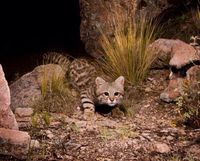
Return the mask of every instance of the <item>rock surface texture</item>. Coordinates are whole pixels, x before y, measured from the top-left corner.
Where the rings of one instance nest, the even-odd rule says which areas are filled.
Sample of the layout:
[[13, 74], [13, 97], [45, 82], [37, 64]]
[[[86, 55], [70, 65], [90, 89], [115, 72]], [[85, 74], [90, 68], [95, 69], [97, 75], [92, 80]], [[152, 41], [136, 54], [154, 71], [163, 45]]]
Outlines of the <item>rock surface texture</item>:
[[168, 65], [170, 67], [171, 71], [169, 78], [169, 83], [166, 89], [161, 93], [160, 97], [162, 101], [169, 102], [174, 101], [182, 92], [183, 91], [183, 87], [185, 83], [189, 83], [190, 86], [194, 88], [197, 84], [197, 79], [200, 74], [200, 66], [195, 64], [195, 61], [200, 61], [200, 52], [192, 46], [180, 40], [162, 39], [158, 39], [153, 43], [149, 46], [156, 52], [158, 52], [158, 57], [154, 63], [152, 68], [160, 68], [164, 67]]
[[48, 64], [46, 65], [42, 65], [37, 67], [32, 71], [31, 72], [24, 75], [12, 84], [10, 85], [11, 97], [11, 108], [13, 111], [17, 108], [28, 108], [33, 106], [37, 101], [41, 99], [42, 96], [41, 87], [42, 84], [48, 84], [54, 78], [60, 77], [64, 77], [65, 74], [62, 69], [59, 65], [52, 64]]
[[30, 141], [30, 137], [27, 132], [18, 131], [16, 130], [12, 130], [8, 129], [0, 128], [0, 141], [1, 139], [0, 146], [0, 154], [16, 156], [14, 157], [21, 159], [25, 159], [27, 156], [29, 148]]
[[29, 148], [30, 141], [30, 137], [27, 132], [18, 131], [18, 125], [16, 121], [15, 116], [11, 110], [10, 107], [10, 92], [7, 81], [6, 81], [3, 70], [1, 64], [0, 67], [0, 154], [7, 155], [11, 155], [17, 157], [17, 158], [22, 159], [26, 158]]
[[18, 128], [17, 121], [16, 123], [15, 117], [13, 113], [10, 108], [10, 92], [7, 81], [6, 81], [4, 73], [1, 64], [0, 67], [0, 127], [9, 128], [9, 129], [13, 129], [17, 130]]
[[127, 1], [121, 0], [112, 0], [108, 1], [100, 0], [80, 0], [81, 17], [81, 21], [80, 32], [81, 40], [84, 42], [86, 51], [91, 55], [95, 57], [97, 57], [101, 54], [98, 51], [100, 48], [99, 42], [98, 44], [100, 33], [98, 27], [99, 26], [101, 27], [106, 34], [111, 36], [113, 35], [112, 30], [112, 23], [113, 15], [115, 15], [119, 13], [122, 14], [128, 15], [128, 17], [137, 17], [141, 12], [144, 13], [144, 11], [147, 15], [151, 15], [152, 18], [159, 17], [163, 17], [163, 15], [165, 15], [166, 10], [171, 8], [175, 8], [185, 2], [190, 2], [190, 0], [183, 0], [185, 1], [179, 0], [174, 1], [166, 0], [125, 0]]

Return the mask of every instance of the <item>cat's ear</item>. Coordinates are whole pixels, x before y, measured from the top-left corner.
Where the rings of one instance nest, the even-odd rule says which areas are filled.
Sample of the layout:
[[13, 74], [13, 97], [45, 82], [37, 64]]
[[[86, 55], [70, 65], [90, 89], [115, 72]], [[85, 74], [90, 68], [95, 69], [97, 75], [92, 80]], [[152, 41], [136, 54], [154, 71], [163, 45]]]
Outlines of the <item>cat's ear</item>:
[[118, 77], [115, 81], [116, 83], [121, 85], [124, 86], [124, 82], [125, 80], [123, 76]]
[[105, 83], [106, 81], [100, 77], [98, 77], [95, 79], [95, 83], [98, 87], [99, 86]]

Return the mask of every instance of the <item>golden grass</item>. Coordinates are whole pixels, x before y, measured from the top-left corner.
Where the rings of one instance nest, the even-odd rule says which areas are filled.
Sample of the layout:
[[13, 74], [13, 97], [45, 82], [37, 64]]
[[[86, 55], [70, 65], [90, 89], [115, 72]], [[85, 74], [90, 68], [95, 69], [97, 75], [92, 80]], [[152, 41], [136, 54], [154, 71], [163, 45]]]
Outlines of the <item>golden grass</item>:
[[[34, 107], [36, 113], [44, 113], [53, 112], [60, 113], [71, 114], [75, 108], [74, 109], [76, 98], [76, 97], [71, 89], [70, 89], [68, 80], [66, 79], [65, 75], [69, 65], [69, 59], [63, 55], [60, 54], [55, 52], [51, 52], [44, 55], [44, 64], [57, 64], [61, 66], [63, 72], [60, 71], [52, 68], [50, 72], [48, 67], [44, 66], [40, 81], [41, 92], [43, 97], [40, 101], [38, 101]], [[48, 120], [49, 119], [43, 120], [48, 122]]]
[[139, 18], [139, 20], [132, 22], [132, 20], [127, 18], [123, 16], [115, 15], [113, 22], [113, 26], [114, 36], [111, 38], [99, 27], [101, 34], [101, 38], [100, 42], [105, 58], [100, 62], [105, 72], [114, 78], [115, 78], [121, 75], [125, 76], [126, 80], [132, 85], [137, 84], [144, 80], [152, 63], [155, 59], [155, 54], [148, 50], [148, 46], [155, 38], [155, 25], [144, 15]]
[[[198, 22], [200, 22], [200, 9], [198, 8], [196, 12], [196, 17]], [[200, 3], [200, 2], [199, 1], [199, 3]]]

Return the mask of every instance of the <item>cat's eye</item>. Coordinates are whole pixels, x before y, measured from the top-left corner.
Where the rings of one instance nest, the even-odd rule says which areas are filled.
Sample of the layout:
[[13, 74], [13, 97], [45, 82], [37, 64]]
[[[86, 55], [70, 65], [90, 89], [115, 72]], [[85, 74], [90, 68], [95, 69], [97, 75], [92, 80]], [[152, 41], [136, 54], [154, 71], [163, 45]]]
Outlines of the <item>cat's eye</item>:
[[114, 96], [118, 96], [119, 94], [119, 92], [115, 92], [114, 95]]
[[107, 96], [110, 94], [108, 92], [104, 92], [104, 95]]

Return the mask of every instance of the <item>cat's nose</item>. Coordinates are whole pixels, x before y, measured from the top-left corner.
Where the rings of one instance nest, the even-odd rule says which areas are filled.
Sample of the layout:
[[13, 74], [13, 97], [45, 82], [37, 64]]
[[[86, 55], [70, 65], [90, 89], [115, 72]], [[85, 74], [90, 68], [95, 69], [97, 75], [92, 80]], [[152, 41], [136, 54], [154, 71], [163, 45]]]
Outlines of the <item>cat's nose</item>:
[[115, 98], [110, 98], [110, 102], [111, 100], [113, 103], [114, 99]]

